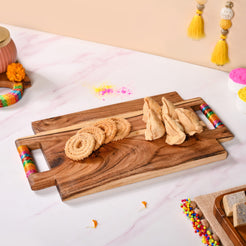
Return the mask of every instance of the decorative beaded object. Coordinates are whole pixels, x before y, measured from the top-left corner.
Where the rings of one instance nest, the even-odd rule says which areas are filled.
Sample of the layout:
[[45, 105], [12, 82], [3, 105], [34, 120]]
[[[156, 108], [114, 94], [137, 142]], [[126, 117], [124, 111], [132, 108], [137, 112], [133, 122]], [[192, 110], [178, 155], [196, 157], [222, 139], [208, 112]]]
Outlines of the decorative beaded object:
[[[6, 107], [16, 103], [21, 99], [24, 91], [24, 86], [23, 82], [26, 76], [24, 67], [19, 63], [12, 63], [8, 65], [6, 73], [4, 73], [0, 74], [1, 76], [0, 86], [7, 87], [11, 89], [12, 89], [9, 93], [2, 95], [0, 95], [0, 108], [2, 107]], [[4, 75], [7, 78], [3, 78]]]
[[202, 15], [204, 9], [206, 4], [207, 0], [196, 0], [197, 4], [196, 8], [197, 6], [196, 14], [193, 18], [188, 28], [188, 33], [187, 31], [188, 37], [189, 37], [195, 40], [198, 40], [204, 37], [205, 36], [204, 29], [204, 21]]
[[24, 89], [23, 87], [23, 83], [13, 83], [13, 87], [12, 89], [9, 93], [2, 95], [0, 95], [0, 108], [2, 107], [6, 107], [16, 103], [17, 102], [22, 98], [23, 93]]
[[36, 167], [33, 161], [31, 153], [28, 147], [24, 145], [19, 145], [17, 149], [20, 157], [22, 161], [23, 165], [26, 175], [27, 179], [32, 173], [36, 173], [37, 171]]
[[211, 61], [217, 65], [222, 66], [229, 62], [228, 50], [228, 46], [226, 41], [227, 35], [229, 31], [227, 31], [231, 28], [232, 24], [231, 19], [233, 18], [234, 14], [233, 9], [232, 11], [233, 3], [232, 1], [227, 1], [225, 7], [223, 8], [222, 9], [220, 14], [221, 18], [220, 24], [221, 30], [221, 34], [220, 39], [217, 43], [212, 54]]
[[[192, 223], [195, 233], [197, 233], [201, 238], [202, 236], [202, 243], [203, 243], [208, 246], [217, 246], [221, 245], [219, 241], [217, 236], [212, 234], [212, 233], [206, 225], [207, 224], [209, 225], [207, 221], [204, 219], [203, 220], [201, 211], [197, 208], [196, 207], [196, 203], [191, 201], [189, 198], [187, 199], [183, 199], [181, 202], [180, 206], [183, 210], [183, 212]], [[204, 224], [204, 220], [207, 222], [205, 223]]]

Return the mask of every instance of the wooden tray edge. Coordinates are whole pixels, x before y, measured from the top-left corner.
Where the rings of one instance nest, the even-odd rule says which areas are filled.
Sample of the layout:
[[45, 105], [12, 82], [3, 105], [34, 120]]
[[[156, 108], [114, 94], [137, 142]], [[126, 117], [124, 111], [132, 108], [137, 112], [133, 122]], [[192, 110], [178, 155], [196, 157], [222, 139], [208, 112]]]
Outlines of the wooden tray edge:
[[[109, 183], [100, 186], [100, 190], [99, 187], [93, 188], [83, 192], [74, 192], [76, 193], [68, 197], [67, 195], [60, 192], [59, 185], [57, 185], [57, 188], [61, 197], [62, 201], [65, 201], [84, 196], [99, 192], [123, 186], [154, 178], [166, 175], [177, 172], [176, 168], [180, 170], [177, 171], [182, 171], [184, 170], [193, 168], [212, 163], [223, 160], [227, 158], [227, 151], [223, 150], [225, 151], [221, 151], [221, 153], [216, 155], [217, 156], [212, 155], [209, 157], [205, 159], [189, 161], [190, 162], [183, 163], [179, 165], [167, 168], [146, 172], [142, 174], [138, 174], [112, 181]], [[147, 173], [148, 175], [145, 174]]]
[[[40, 128], [39, 124], [42, 122], [47, 121], [54, 121], [62, 117], [71, 117], [78, 114], [86, 114], [90, 112], [91, 111], [96, 109], [100, 111], [109, 109], [118, 105], [129, 104], [145, 99], [143, 98], [140, 98], [136, 99], [124, 102], [112, 104], [106, 106], [98, 107], [90, 109], [84, 110], [77, 112], [70, 113], [63, 115], [47, 118], [40, 120], [35, 121], [31, 123], [33, 131], [35, 134], [48, 130]], [[165, 95], [170, 101], [170, 95], [175, 95], [175, 96], [180, 99], [176, 102], [183, 101], [183, 98], [176, 92], [178, 91], [172, 91], [174, 92], [169, 92], [156, 95], [152, 96], [150, 96], [154, 99], [164, 96]], [[104, 116], [107, 117], [111, 117], [109, 116]], [[52, 129], [48, 129], [49, 130], [53, 130]]]
[[228, 236], [232, 241], [234, 245], [242, 246], [246, 246], [246, 242], [237, 231], [228, 218], [225, 213], [222, 207], [221, 206], [222, 200], [224, 196], [225, 195], [235, 193], [235, 192], [246, 191], [246, 188], [242, 188], [244, 189], [234, 190], [236, 191], [227, 192], [216, 197], [213, 210], [215, 217], [224, 230]]

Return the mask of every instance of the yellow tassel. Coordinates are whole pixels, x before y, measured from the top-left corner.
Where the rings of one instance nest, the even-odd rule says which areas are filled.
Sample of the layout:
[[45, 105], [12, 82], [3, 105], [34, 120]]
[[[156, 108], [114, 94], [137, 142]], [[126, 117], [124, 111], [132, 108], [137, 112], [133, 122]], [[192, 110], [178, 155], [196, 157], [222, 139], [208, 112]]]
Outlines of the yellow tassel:
[[228, 50], [228, 46], [226, 40], [226, 36], [222, 35], [221, 34], [221, 38], [217, 43], [212, 54], [211, 61], [217, 65], [223, 66], [225, 64], [229, 62]]
[[188, 37], [192, 38], [193, 39], [198, 40], [204, 37], [205, 36], [204, 29], [204, 21], [202, 15], [201, 17], [202, 11], [198, 10], [195, 12], [197, 13], [193, 18], [188, 28]]

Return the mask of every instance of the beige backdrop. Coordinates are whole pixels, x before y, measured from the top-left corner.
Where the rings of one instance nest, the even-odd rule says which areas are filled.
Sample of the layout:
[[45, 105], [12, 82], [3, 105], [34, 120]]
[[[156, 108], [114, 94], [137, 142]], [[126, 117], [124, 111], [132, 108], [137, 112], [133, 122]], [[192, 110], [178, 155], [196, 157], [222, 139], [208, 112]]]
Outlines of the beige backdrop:
[[211, 53], [220, 35], [220, 29], [219, 25], [221, 8], [225, 5], [226, 0], [209, 0], [205, 7], [204, 14], [206, 37], [200, 41], [194, 41], [189, 39], [186, 35], [187, 27], [196, 10], [196, 0], [102, 0], [42, 0], [38, 1], [30, 0], [13, 0], [11, 1], [1, 1], [1, 9], [0, 22], [49, 32], [112, 45], [141, 51], [185, 61], [205, 66], [229, 71], [233, 68], [240, 67], [246, 67], [246, 50], [244, 47], [246, 40], [246, 0], [234, 0], [234, 7], [235, 15], [232, 21], [233, 25], [228, 36], [229, 52], [231, 63], [222, 67], [218, 67], [210, 62]]

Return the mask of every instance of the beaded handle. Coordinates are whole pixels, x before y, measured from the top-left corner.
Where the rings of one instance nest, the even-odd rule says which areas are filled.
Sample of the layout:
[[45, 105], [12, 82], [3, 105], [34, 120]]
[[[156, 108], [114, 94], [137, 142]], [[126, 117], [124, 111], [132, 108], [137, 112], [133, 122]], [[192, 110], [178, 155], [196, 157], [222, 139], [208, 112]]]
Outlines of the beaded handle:
[[31, 153], [32, 150], [38, 149], [41, 147], [39, 142], [38, 139], [34, 141], [29, 141], [26, 139], [17, 139], [16, 142], [17, 149], [23, 165], [26, 176], [29, 182], [30, 186], [32, 190], [38, 190], [50, 187], [56, 185], [56, 174], [64, 169], [63, 165], [55, 167], [49, 170], [41, 172], [39, 172], [37, 167], [34, 161], [33, 157]]
[[0, 95], [0, 108], [2, 107], [6, 107], [16, 103], [21, 99], [23, 94], [24, 88], [23, 83], [13, 83], [13, 88], [9, 93], [2, 95]]
[[17, 149], [23, 165], [26, 175], [27, 179], [32, 173], [37, 173], [37, 169], [32, 157], [31, 152], [27, 146], [25, 145], [19, 145]]
[[206, 117], [212, 124], [214, 127], [215, 128], [225, 127], [224, 126], [224, 125], [220, 119], [208, 105], [209, 104], [204, 103], [200, 105], [200, 109], [202, 112]]

